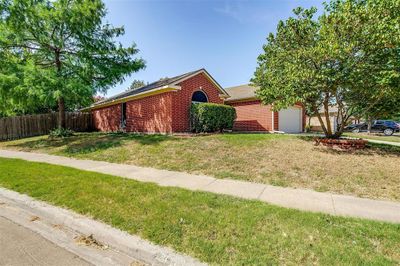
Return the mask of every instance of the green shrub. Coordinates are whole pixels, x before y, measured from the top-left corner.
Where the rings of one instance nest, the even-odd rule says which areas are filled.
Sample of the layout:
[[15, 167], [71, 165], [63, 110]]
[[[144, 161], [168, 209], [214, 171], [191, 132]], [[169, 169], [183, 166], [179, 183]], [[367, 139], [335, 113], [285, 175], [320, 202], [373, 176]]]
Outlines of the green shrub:
[[225, 129], [232, 129], [234, 121], [236, 117], [236, 112], [234, 108], [230, 106], [226, 105], [209, 103], [194, 103], [191, 107], [191, 127], [192, 131], [197, 132], [212, 132], [221, 131]]
[[74, 135], [74, 131], [70, 130], [71, 129], [61, 128], [57, 128], [50, 131], [49, 136], [51, 138], [62, 138], [69, 137]]

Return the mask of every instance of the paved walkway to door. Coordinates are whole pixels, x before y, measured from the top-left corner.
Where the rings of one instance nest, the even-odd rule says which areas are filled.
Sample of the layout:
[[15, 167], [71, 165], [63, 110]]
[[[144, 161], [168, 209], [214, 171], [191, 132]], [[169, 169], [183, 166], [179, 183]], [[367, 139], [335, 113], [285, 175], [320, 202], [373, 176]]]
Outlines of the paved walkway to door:
[[188, 173], [168, 171], [123, 164], [118, 164], [99, 161], [85, 160], [80, 160], [64, 157], [44, 154], [13, 151], [0, 150], [0, 157], [17, 158], [37, 162], [41, 162], [72, 167], [74, 168], [108, 174], [122, 177], [132, 179], [143, 182], [153, 182], [162, 186], [168, 186], [179, 187], [191, 190], [211, 192], [218, 194], [223, 194], [246, 199], [258, 200], [269, 203], [285, 207], [308, 211], [319, 212], [336, 215], [363, 218], [382, 221], [400, 223], [400, 202], [383, 201], [360, 198], [349, 196], [318, 192], [310, 190], [279, 187], [256, 183], [225, 179], [217, 179], [209, 176], [188, 174]]

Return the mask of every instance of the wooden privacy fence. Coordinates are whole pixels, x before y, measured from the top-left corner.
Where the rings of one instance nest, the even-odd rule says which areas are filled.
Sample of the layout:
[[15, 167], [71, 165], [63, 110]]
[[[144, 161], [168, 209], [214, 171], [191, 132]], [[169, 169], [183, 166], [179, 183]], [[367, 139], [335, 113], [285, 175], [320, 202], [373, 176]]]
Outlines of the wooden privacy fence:
[[[0, 140], [8, 140], [47, 134], [58, 126], [58, 113], [47, 113], [49, 114], [28, 115], [0, 118]], [[72, 112], [66, 112], [66, 127], [72, 130], [79, 132], [91, 131], [93, 129], [92, 124], [92, 117], [90, 113]]]

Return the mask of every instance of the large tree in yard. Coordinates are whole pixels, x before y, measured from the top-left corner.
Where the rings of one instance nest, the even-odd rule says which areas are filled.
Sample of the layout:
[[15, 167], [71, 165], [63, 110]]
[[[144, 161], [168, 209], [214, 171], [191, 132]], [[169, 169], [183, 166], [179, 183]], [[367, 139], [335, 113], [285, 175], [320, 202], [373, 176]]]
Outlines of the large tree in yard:
[[[2, 63], [17, 66], [19, 80], [15, 86], [10, 86], [15, 90], [27, 93], [27, 97], [31, 97], [47, 103], [53, 103], [58, 105], [59, 117], [59, 127], [65, 128], [65, 114], [66, 106], [83, 106], [92, 102], [94, 95], [98, 92], [104, 92], [110, 87], [124, 80], [126, 76], [145, 67], [144, 61], [139, 58], [134, 58], [138, 51], [134, 44], [126, 48], [114, 39], [124, 34], [124, 29], [102, 23], [107, 11], [101, 0], [0, 0], [0, 53], [8, 55], [2, 57]], [[10, 77], [16, 73], [8, 73]], [[4, 83], [8, 80], [3, 77]], [[9, 80], [16, 82], [15, 78]], [[4, 85], [0, 90], [4, 90]]]
[[[348, 51], [347, 59], [350, 63], [344, 74], [342, 82], [344, 88], [351, 88], [346, 96], [346, 103], [358, 117], [362, 117], [368, 121], [370, 129], [372, 120], [387, 118], [400, 112], [400, 15], [400, 1], [390, 0], [376, 0], [372, 1], [333, 1], [327, 8], [329, 15], [324, 17], [326, 23], [333, 26], [329, 28], [331, 36], [339, 40], [336, 45], [341, 45], [343, 50]], [[346, 23], [339, 28], [338, 23]]]
[[[295, 16], [279, 23], [275, 34], [270, 34], [264, 47], [264, 51], [258, 58], [258, 66], [255, 72], [252, 82], [260, 87], [257, 94], [265, 104], [273, 104], [273, 108], [277, 110], [288, 107], [301, 101], [317, 117], [326, 136], [332, 138], [340, 137], [348, 120], [352, 116], [362, 117], [374, 112], [379, 114], [379, 109], [387, 113], [387, 109], [400, 107], [390, 105], [388, 100], [400, 101], [400, 27], [400, 0], [335, 0], [325, 5], [324, 13], [316, 19], [316, 8], [305, 9], [299, 8], [294, 10]], [[337, 108], [340, 123], [337, 129], [332, 129], [329, 113], [332, 107]]]
[[[26, 64], [21, 64], [21, 58], [5, 50], [0, 49], [0, 117], [37, 113], [42, 113], [51, 111], [56, 109], [57, 105], [54, 101], [46, 101], [49, 97], [39, 89], [44, 85], [41, 80], [37, 78], [32, 82], [34, 77], [33, 72], [25, 71], [28, 69]], [[30, 84], [36, 84], [37, 88]]]

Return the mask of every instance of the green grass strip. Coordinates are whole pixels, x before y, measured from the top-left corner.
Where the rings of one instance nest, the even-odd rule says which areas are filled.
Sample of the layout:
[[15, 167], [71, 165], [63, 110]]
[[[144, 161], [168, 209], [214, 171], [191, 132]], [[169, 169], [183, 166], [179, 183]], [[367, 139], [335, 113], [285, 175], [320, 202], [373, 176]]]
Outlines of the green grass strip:
[[0, 158], [0, 186], [23, 193], [58, 206], [64, 207], [104, 222], [130, 233], [135, 234], [161, 245], [169, 246], [180, 252], [196, 257], [205, 262], [213, 264], [247, 265], [286, 264], [315, 264], [330, 265], [334, 264], [393, 265], [400, 263], [400, 225], [384, 223], [297, 211], [274, 206], [255, 201], [242, 200], [230, 197], [198, 192], [194, 192], [176, 188], [168, 188], [107, 175], [47, 164]]

